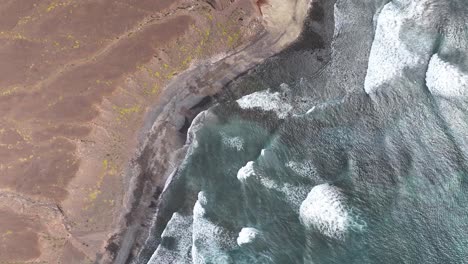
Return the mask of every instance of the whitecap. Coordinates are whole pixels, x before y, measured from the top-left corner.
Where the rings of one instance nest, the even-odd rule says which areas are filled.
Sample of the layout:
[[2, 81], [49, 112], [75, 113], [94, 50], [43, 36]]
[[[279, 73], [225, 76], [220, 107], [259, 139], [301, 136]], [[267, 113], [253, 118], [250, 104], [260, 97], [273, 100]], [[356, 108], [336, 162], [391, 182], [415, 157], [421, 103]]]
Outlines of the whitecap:
[[234, 248], [236, 244], [233, 237], [231, 239], [231, 234], [228, 230], [206, 218], [206, 207], [207, 209], [206, 194], [203, 192], [199, 192], [198, 197], [199, 197], [193, 209], [192, 243], [192, 247], [191, 251], [192, 255], [192, 263], [196, 264], [213, 263], [227, 263], [226, 259], [230, 258], [224, 251], [227, 247]]
[[193, 211], [194, 218], [195, 217], [203, 217], [205, 214], [205, 210], [201, 204], [200, 201], [197, 200], [197, 201], [194, 206]]
[[468, 94], [468, 74], [464, 73], [457, 67], [449, 63], [444, 61], [436, 54], [431, 57], [426, 75], [426, 84], [431, 93], [435, 95], [447, 97], [466, 97]]
[[198, 194], [198, 201], [200, 204], [200, 205], [204, 207], [207, 206], [208, 202], [208, 199], [206, 193], [204, 191], [200, 191]]
[[393, 1], [385, 5], [378, 17], [377, 27], [368, 62], [368, 68], [364, 84], [365, 93], [371, 94], [381, 85], [393, 79], [404, 77], [404, 72], [410, 69], [425, 65], [429, 57], [429, 53], [432, 47], [433, 36], [420, 36], [417, 42], [410, 40], [402, 39], [402, 31], [407, 33], [411, 30], [419, 30], [410, 23], [417, 22], [421, 27], [430, 25], [424, 25], [429, 19], [422, 17], [421, 13], [427, 1], [402, 1], [406, 3], [400, 3]]
[[242, 246], [253, 243], [258, 239], [261, 233], [260, 232], [258, 229], [249, 227], [244, 227], [240, 232], [237, 239], [237, 244], [240, 246]]
[[245, 96], [237, 100], [239, 106], [244, 109], [260, 109], [264, 111], [271, 111], [275, 112], [278, 117], [282, 119], [287, 118], [288, 114], [293, 108], [285, 99], [280, 92], [275, 92], [273, 93], [267, 90], [263, 91], [255, 92]]
[[246, 181], [249, 178], [256, 175], [255, 174], [254, 167], [253, 168], [254, 162], [252, 161], [250, 161], [238, 171], [237, 176], [238, 180], [242, 181]]
[[[184, 215], [176, 212], [174, 213], [163, 232], [161, 236], [162, 240], [169, 238], [175, 239], [177, 241], [176, 246], [175, 244], [176, 249], [172, 248], [170, 249], [160, 244], [149, 260], [148, 264], [175, 263], [190, 263], [191, 261], [190, 256], [184, 253], [191, 250], [192, 244], [192, 224], [193, 218], [189, 215]], [[180, 232], [180, 230], [187, 230], [184, 232]]]
[[321, 184], [312, 188], [307, 197], [302, 203], [300, 207], [300, 219], [303, 225], [308, 229], [313, 229], [317, 230], [322, 234], [328, 237], [340, 239], [344, 237], [351, 222], [350, 216], [346, 207], [344, 198], [339, 188], [336, 187], [329, 184]]

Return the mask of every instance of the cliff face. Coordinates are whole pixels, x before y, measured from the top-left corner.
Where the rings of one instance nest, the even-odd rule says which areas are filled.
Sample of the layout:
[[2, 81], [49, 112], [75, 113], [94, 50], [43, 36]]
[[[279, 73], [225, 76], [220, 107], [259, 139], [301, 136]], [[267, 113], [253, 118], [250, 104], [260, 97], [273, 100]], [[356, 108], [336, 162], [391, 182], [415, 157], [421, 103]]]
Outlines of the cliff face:
[[[145, 122], [145, 128], [148, 133], [143, 137], [134, 159], [131, 161], [127, 176], [129, 183], [129, 195], [126, 201], [128, 211], [122, 224], [124, 232], [117, 233], [110, 241], [110, 245], [117, 250], [111, 254], [115, 263], [145, 263], [151, 256], [158, 245], [161, 228], [167, 224], [168, 217], [161, 193], [170, 182], [171, 175], [180, 163], [187, 150], [185, 143], [185, 136], [192, 120], [198, 113], [214, 103], [225, 92], [223, 88], [246, 71], [282, 50], [297, 39], [304, 22], [309, 6], [307, 1], [289, 1], [287, 5], [282, 2], [269, 2], [270, 6], [268, 10], [264, 10], [261, 20], [261, 29], [258, 35], [248, 43], [242, 45], [230, 52], [215, 56], [210, 59], [194, 65], [171, 81], [161, 95], [160, 103], [151, 111]], [[243, 3], [251, 6], [253, 2]], [[280, 23], [271, 23], [276, 21]]]
[[[181, 74], [169, 84], [162, 95], [165, 100], [153, 110], [146, 123], [151, 127], [147, 136], [143, 141], [129, 171], [129, 178], [133, 181], [130, 185], [133, 190], [133, 196], [128, 199], [130, 209], [127, 220], [128, 230], [118, 236], [117, 244], [128, 243], [120, 247], [116, 255], [117, 263], [123, 263], [128, 260], [132, 263], [145, 263], [149, 259], [160, 242], [161, 233], [171, 216], [172, 206], [165, 203], [165, 195], [166, 187], [171, 184], [173, 176], [185, 155], [189, 145], [185, 140], [185, 135], [193, 118], [201, 111], [212, 105], [226, 93], [232, 92], [222, 89], [243, 73], [284, 49], [298, 38], [303, 26], [310, 4], [306, 1], [289, 1], [285, 3], [281, 1], [269, 1], [262, 10], [262, 32], [250, 43], [224, 55], [216, 56], [211, 59], [196, 65]], [[146, 224], [142, 227], [138, 226], [142, 218]], [[177, 200], [183, 200], [185, 196], [181, 193]]]
[[144, 126], [145, 117], [154, 104], [158, 105], [164, 87], [180, 73], [199, 61], [231, 51], [251, 41], [262, 28], [254, 4], [248, 1], [223, 2], [220, 10], [203, 1], [151, 1], [76, 1], [72, 0], [22, 1], [6, 0], [0, 4], [0, 233], [3, 240], [0, 250], [0, 262], [89, 263], [99, 260], [110, 237], [120, 225], [129, 183], [124, 181], [125, 169], [137, 146], [140, 128]]

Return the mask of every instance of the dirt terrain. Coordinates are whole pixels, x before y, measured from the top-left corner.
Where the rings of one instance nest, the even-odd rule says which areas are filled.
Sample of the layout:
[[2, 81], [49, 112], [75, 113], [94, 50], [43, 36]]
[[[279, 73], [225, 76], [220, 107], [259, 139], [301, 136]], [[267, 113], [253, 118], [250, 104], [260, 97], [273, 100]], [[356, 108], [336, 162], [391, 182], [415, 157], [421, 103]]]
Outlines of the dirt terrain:
[[109, 238], [116, 232], [127, 189], [124, 185], [123, 174], [129, 160], [134, 153], [145, 116], [158, 101], [163, 87], [179, 74], [198, 61], [231, 51], [255, 38], [261, 27], [261, 5], [251, 0], [62, 0], [4, 0], [0, 5], [0, 263], [92, 263], [99, 261]]

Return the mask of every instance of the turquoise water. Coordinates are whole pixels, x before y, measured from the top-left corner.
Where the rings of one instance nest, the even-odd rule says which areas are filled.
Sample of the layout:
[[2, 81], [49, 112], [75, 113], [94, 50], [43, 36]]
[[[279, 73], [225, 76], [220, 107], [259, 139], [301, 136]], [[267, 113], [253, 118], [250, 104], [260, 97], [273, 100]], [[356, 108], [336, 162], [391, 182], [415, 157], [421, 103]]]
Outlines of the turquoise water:
[[[249, 121], [234, 114], [219, 124], [206, 126], [196, 134], [198, 143], [182, 174], [189, 187], [203, 192], [204, 208], [203, 218], [218, 228], [212, 235], [193, 242], [200, 247], [200, 254], [205, 255], [204, 263], [464, 263], [468, 251], [466, 172], [464, 163], [443, 123], [431, 107], [420, 104], [402, 106], [394, 113], [382, 112], [364, 94], [348, 97], [343, 102], [317, 112], [290, 118], [267, 128], [268, 119]], [[319, 228], [303, 226], [298, 206], [306, 199], [308, 193], [313, 187], [325, 183], [338, 187], [349, 221], [345, 229], [336, 231], [341, 235], [327, 234]], [[261, 239], [241, 248], [234, 242], [243, 226], [259, 230]], [[237, 179], [238, 170], [253, 160], [255, 175], [244, 181]], [[241, 150], [223, 142], [223, 137], [240, 137], [244, 142]], [[309, 164], [304, 169], [295, 171], [287, 165], [292, 163]], [[335, 116], [346, 108], [347, 115]], [[209, 233], [213, 230], [201, 224]]]
[[[468, 22], [468, 3], [461, 1], [401, 1], [336, 1], [335, 5], [319, 1], [325, 17], [317, 22], [311, 17], [304, 34], [304, 39], [277, 57], [267, 62], [229, 87], [234, 92], [202, 115], [209, 116], [200, 128], [190, 130], [191, 146], [175, 177], [171, 201], [178, 200], [173, 216], [150, 263], [318, 263], [468, 263]], [[322, 38], [323, 46], [312, 45], [310, 36]]]

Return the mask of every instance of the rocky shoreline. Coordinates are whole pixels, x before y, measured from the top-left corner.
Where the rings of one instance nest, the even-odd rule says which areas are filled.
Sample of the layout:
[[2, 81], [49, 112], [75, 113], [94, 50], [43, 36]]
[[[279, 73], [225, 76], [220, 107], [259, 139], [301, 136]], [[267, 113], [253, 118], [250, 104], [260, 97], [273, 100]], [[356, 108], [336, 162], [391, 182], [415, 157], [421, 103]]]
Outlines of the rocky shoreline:
[[[242, 46], [229, 54], [223, 54], [204, 62], [194, 65], [171, 81], [164, 90], [158, 103], [147, 116], [144, 126], [141, 130], [139, 147], [134, 157], [129, 164], [126, 174], [127, 195], [125, 199], [125, 207], [127, 211], [123, 214], [119, 229], [108, 242], [102, 262], [122, 263], [146, 263], [159, 243], [159, 238], [165, 226], [172, 215], [172, 209], [165, 207], [164, 200], [167, 188], [171, 182], [171, 177], [184, 157], [190, 142], [185, 140], [189, 127], [195, 125], [191, 122], [199, 113], [216, 103], [216, 97], [223, 93], [223, 88], [232, 81], [255, 66], [284, 49], [298, 38], [310, 5], [308, 1], [295, 0], [286, 5], [280, 1], [270, 1], [267, 8], [262, 11], [264, 18], [264, 30], [250, 43]], [[290, 15], [284, 17], [285, 12]]]

